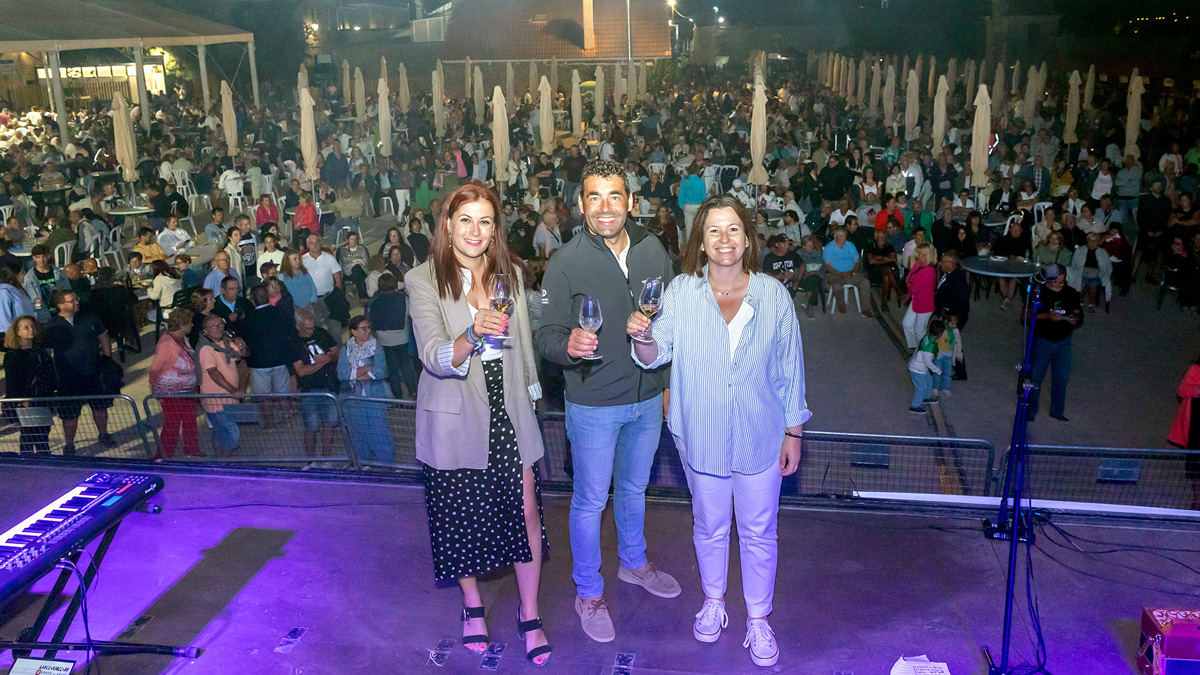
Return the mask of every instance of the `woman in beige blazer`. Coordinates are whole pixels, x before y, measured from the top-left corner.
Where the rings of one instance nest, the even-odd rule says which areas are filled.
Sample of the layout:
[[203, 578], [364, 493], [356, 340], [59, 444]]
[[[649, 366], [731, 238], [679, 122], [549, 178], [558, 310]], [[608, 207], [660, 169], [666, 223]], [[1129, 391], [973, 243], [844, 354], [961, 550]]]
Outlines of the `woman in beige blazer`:
[[526, 640], [527, 659], [539, 666], [548, 662], [551, 652], [538, 614], [538, 590], [542, 558], [547, 548], [534, 465], [544, 452], [533, 403], [540, 395], [526, 303], [514, 300], [511, 318], [490, 308], [490, 286], [496, 274], [509, 274], [513, 294], [523, 288], [519, 261], [507, 250], [497, 197], [484, 185], [474, 180], [454, 190], [443, 203], [427, 260], [405, 275], [416, 342], [425, 371], [417, 392], [416, 453], [425, 466], [425, 489], [436, 581], [457, 580], [463, 593], [464, 648], [481, 654], [489, 643], [476, 576], [514, 564], [520, 597], [517, 633]]

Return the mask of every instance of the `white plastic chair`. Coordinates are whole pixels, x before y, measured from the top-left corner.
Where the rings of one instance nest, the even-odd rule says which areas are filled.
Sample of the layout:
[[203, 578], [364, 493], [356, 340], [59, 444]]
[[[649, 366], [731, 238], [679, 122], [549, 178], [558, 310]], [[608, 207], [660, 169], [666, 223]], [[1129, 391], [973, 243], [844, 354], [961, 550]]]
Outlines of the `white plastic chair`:
[[1008, 234], [1011, 225], [1015, 222], [1020, 222], [1024, 216], [1019, 212], [1011, 215], [1007, 218], [1004, 230], [1001, 236], [1004, 236]]
[[716, 194], [715, 189], [717, 175], [720, 167], [715, 165], [711, 165], [704, 168], [702, 175], [706, 185], [707, 193], [710, 196]]
[[72, 261], [74, 250], [76, 246], [76, 242], [72, 241], [68, 241], [58, 245], [53, 251], [54, 259], [54, 263], [56, 267], [61, 268]]
[[656, 163], [648, 163], [648, 169], [650, 173], [656, 173], [661, 175], [665, 173], [666, 163]]
[[1038, 202], [1033, 206], [1034, 222], [1036, 223], [1045, 222], [1044, 214], [1047, 208], [1053, 207], [1053, 202]]
[[[857, 287], [849, 284], [843, 285], [843, 303], [848, 305], [851, 291], [853, 291], [856, 306], [859, 312], [862, 313], [860, 293]], [[830, 286], [827, 293], [826, 303], [829, 307], [833, 307], [834, 301], [834, 288]]]
[[0, 223], [6, 223], [8, 219], [12, 214], [15, 208], [15, 205], [9, 204], [10, 205], [0, 206]]
[[173, 180], [177, 187], [181, 187], [184, 182], [189, 181], [189, 176], [187, 172], [183, 170], [173, 170]]
[[121, 246], [121, 228], [112, 228], [109, 233], [109, 246], [104, 255], [109, 256], [111, 255], [114, 261], [113, 268], [119, 271], [124, 269], [125, 265], [125, 260]]
[[244, 184], [239, 181], [234, 183], [229, 183], [229, 191], [227, 196], [229, 203], [229, 209], [231, 213], [241, 213], [246, 210], [248, 201], [244, 191]]

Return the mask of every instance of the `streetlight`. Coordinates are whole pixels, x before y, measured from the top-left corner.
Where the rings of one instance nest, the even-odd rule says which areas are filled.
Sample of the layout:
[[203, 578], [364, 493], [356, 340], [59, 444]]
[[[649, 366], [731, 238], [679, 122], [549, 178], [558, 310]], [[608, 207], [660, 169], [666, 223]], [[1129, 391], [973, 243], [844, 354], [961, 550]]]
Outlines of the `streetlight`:
[[725, 22], [725, 18], [723, 17], [719, 17], [718, 19], [718, 23], [723, 23]]
[[315, 22], [314, 22], [310, 24], [310, 26], [311, 30], [315, 31], [319, 30], [319, 24]]

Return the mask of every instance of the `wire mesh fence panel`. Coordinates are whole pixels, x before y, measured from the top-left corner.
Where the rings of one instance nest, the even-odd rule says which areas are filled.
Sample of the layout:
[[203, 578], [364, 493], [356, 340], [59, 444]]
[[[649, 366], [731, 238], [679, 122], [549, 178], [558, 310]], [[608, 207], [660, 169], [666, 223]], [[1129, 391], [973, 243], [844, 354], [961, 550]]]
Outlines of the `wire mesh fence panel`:
[[330, 393], [305, 393], [301, 394], [247, 394], [240, 400], [226, 395], [164, 396], [147, 396], [143, 402], [147, 421], [158, 436], [154, 456], [173, 461], [278, 465], [314, 464], [323, 468], [355, 468], [356, 464], [347, 443], [337, 398]]
[[347, 435], [361, 465], [373, 467], [419, 470], [423, 467], [416, 457], [415, 438], [416, 434], [415, 415], [415, 402], [407, 400], [345, 396], [341, 398], [342, 417]]
[[1029, 446], [1030, 456], [1027, 473], [1030, 496], [1034, 499], [1162, 508], [1191, 509], [1200, 505], [1200, 453], [1171, 449], [1130, 449], [1052, 446]]
[[[990, 494], [990, 480], [994, 450], [990, 443], [980, 440], [841, 434], [826, 432], [805, 432], [799, 469], [796, 474], [785, 479], [781, 491], [784, 497], [852, 496], [854, 492], [883, 492], [985, 496]], [[563, 487], [572, 480], [572, 461], [564, 413], [549, 413], [540, 417], [545, 447], [544, 477], [552, 486]], [[672, 436], [664, 423], [658, 449], [651, 467], [649, 486], [674, 491], [687, 488], [686, 476]]]
[[783, 495], [848, 497], [857, 492], [877, 492], [971, 496], [986, 496], [990, 494], [994, 448], [989, 442], [981, 440], [895, 436], [879, 436], [805, 431], [800, 466], [793, 481], [784, 481]]
[[135, 402], [129, 396], [115, 396], [34, 398], [30, 399], [5, 399], [0, 405], [0, 452], [30, 456], [55, 455], [109, 459], [144, 460], [151, 456], [150, 432], [140, 416]]

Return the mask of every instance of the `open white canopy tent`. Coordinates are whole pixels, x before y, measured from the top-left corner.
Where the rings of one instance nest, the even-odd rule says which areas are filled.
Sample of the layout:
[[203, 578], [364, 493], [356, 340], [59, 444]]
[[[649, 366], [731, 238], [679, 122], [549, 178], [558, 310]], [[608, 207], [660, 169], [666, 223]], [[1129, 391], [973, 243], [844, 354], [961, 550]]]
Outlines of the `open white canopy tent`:
[[[206, 110], [211, 107], [207, 75], [205, 47], [212, 44], [245, 43], [248, 53], [254, 106], [259, 107], [260, 103], [253, 34], [200, 17], [135, 0], [0, 0], [0, 53], [43, 53], [47, 55], [56, 109], [65, 110], [65, 104], [60, 73], [60, 53], [64, 51], [111, 48], [130, 48], [134, 50], [139, 98], [142, 108], [142, 122], [147, 131], [152, 118], [143, 67], [145, 48], [175, 46], [194, 46], [198, 49], [202, 94]], [[62, 147], [66, 147], [68, 139], [66, 125], [60, 125]], [[72, 21], [62, 21], [62, 17], [70, 17]]]

